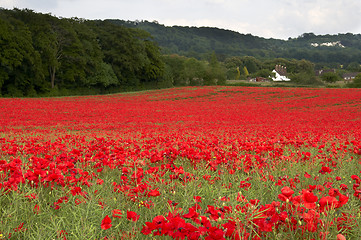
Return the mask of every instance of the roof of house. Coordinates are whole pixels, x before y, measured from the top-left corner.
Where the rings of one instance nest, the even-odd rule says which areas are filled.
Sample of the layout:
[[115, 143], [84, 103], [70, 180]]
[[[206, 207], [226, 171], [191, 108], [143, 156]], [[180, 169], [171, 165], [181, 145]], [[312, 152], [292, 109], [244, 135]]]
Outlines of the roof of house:
[[352, 73], [347, 73], [343, 74], [343, 76], [341, 77], [346, 78], [353, 78], [357, 76], [359, 74], [361, 74], [361, 72], [350, 72]]
[[271, 71], [275, 73], [275, 77], [272, 77], [272, 80], [275, 81], [289, 81], [291, 80], [287, 77], [278, 73], [276, 70]]

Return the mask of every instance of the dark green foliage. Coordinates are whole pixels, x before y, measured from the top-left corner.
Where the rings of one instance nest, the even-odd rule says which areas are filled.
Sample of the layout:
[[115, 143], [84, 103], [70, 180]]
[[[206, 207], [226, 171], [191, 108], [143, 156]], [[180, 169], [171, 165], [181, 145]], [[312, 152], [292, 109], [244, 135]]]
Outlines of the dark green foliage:
[[174, 86], [185, 86], [189, 85], [194, 86], [224, 84], [226, 79], [226, 68], [218, 60], [215, 54], [211, 53], [209, 61], [198, 60], [195, 58], [188, 58], [183, 56], [175, 55], [167, 55], [163, 57], [165, 64], [166, 81]]
[[163, 73], [163, 62], [162, 62], [159, 49], [155, 43], [151, 40], [151, 36], [147, 32], [115, 25], [110, 21], [96, 21], [94, 22], [88, 22], [92, 29], [98, 33], [98, 37], [99, 43], [104, 55], [104, 61], [112, 66], [113, 70], [119, 81], [119, 85], [136, 86], [144, 82], [156, 81]]
[[[361, 72], [361, 64], [357, 62], [350, 62], [352, 63], [348, 64], [347, 68], [345, 68], [349, 71], [354, 72]], [[361, 62], [361, 59], [360, 60]]]
[[0, 79], [0, 90], [6, 89], [9, 91], [1, 91], [3, 96], [7, 94], [11, 96], [18, 97], [25, 95], [30, 87], [41, 90], [44, 86], [44, 76], [41, 71], [41, 58], [39, 53], [34, 48], [32, 44], [32, 37], [29, 28], [21, 21], [5, 13], [0, 12], [0, 32], [1, 30], [0, 39], [1, 43], [0, 46], [0, 58], [1, 62]]
[[163, 61], [164, 61], [166, 65], [167, 75], [167, 81], [169, 81], [175, 86], [184, 86], [188, 83], [186, 83], [186, 78], [185, 63], [187, 59], [187, 58], [182, 56], [176, 55], [167, 55], [163, 56]]
[[225, 68], [222, 67], [217, 58], [215, 53], [213, 52], [211, 56], [210, 55], [209, 63], [207, 67], [206, 72], [204, 78], [204, 84], [207, 85], [220, 85], [224, 84], [226, 79], [226, 75], [225, 72], [226, 72]]
[[357, 88], [361, 88], [361, 74], [359, 74], [353, 79], [352, 83], [350, 83], [349, 82], [348, 87]]
[[203, 85], [206, 76], [207, 66], [206, 62], [197, 60], [198, 59], [193, 58], [189, 58], [185, 60], [184, 65], [184, 76], [188, 84], [194, 86]]
[[16, 97], [44, 95], [57, 95], [71, 93], [75, 90], [95, 88], [100, 90], [94, 92], [107, 92], [109, 88], [117, 86], [132, 86], [137, 87], [144, 83], [156, 85], [163, 73], [164, 67], [159, 48], [148, 33], [142, 30], [128, 28], [121, 26], [115, 25], [108, 21], [88, 21], [76, 18], [69, 19], [65, 18], [57, 18], [47, 14], [36, 13], [28, 9], [21, 10], [17, 9], [7, 10], [0, 8], [0, 92], [2, 96]]
[[[361, 34], [354, 35], [350, 33], [334, 35], [316, 35], [312, 33], [306, 33], [296, 38], [290, 38], [286, 41], [277, 39], [267, 39], [247, 34], [243, 34], [228, 30], [208, 27], [181, 27], [179, 26], [167, 27], [156, 22], [140, 21], [135, 22], [119, 20], [111, 20], [116, 24], [144, 30], [149, 32], [159, 44], [164, 54], [175, 54], [204, 59], [204, 54], [214, 51], [218, 55], [223, 55], [227, 57], [234, 56], [252, 56], [261, 59], [279, 58], [280, 57], [300, 60], [305, 59], [317, 63], [323, 63], [331, 67], [332, 64], [342, 64], [346, 65], [352, 62], [356, 62], [360, 61], [361, 51]], [[338, 41], [340, 45], [336, 44], [334, 47], [322, 46], [321, 43], [334, 43]], [[315, 43], [320, 44], [317, 47], [311, 46]]]
[[295, 83], [300, 85], [309, 86], [324, 86], [324, 85], [321, 81], [317, 80], [317, 79], [314, 75], [306, 74], [308, 73], [304, 73], [300, 72], [302, 73], [294, 73], [290, 74], [291, 83]]
[[342, 79], [341, 78], [337, 73], [330, 72], [326, 72], [328, 73], [324, 73], [321, 77], [322, 80], [329, 83], [334, 83]]
[[[31, 96], [53, 96], [83, 94], [99, 94], [112, 92], [176, 86], [225, 84], [227, 79], [245, 79], [249, 76], [268, 78], [277, 64], [287, 67], [287, 71], [292, 83], [303, 85], [322, 85], [323, 83], [315, 78], [314, 72], [315, 66], [311, 61], [317, 62], [316, 69], [329, 68], [336, 68], [339, 75], [346, 72], [360, 72], [361, 35], [346, 34], [318, 36], [312, 33], [304, 34], [297, 38], [288, 41], [262, 38], [221, 29], [205, 27], [166, 27], [155, 22], [139, 21], [135, 22], [118, 20], [97, 20], [93, 21], [75, 18], [58, 18], [48, 14], [37, 13], [28, 9], [21, 10], [17, 9], [9, 10], [0, 8], [0, 96], [14, 97]], [[340, 46], [331, 47], [321, 46], [325, 42], [338, 42]], [[335, 77], [323, 81], [333, 81]], [[315, 43], [320, 44], [316, 47], [311, 46]]]
[[266, 69], [262, 69], [251, 75], [253, 77], [259, 77], [268, 78], [272, 76], [273, 76], [273, 74], [271, 70]]

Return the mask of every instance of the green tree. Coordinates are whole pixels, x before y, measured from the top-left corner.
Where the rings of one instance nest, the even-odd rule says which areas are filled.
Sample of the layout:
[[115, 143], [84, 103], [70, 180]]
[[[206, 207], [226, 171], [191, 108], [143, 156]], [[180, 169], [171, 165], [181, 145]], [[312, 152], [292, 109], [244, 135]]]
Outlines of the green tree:
[[206, 71], [206, 73], [204, 77], [204, 83], [205, 85], [224, 84], [226, 79], [226, 70], [221, 65], [218, 61], [215, 53], [213, 52], [209, 60], [208, 67]]
[[357, 88], [361, 88], [361, 74], [359, 74], [353, 79], [352, 83], [348, 84], [348, 87]]
[[39, 53], [33, 48], [31, 33], [25, 24], [21, 21], [12, 17], [9, 11], [0, 11], [0, 29], [1, 33], [0, 42], [1, 42], [0, 47], [1, 51], [0, 56], [2, 67], [0, 71], [0, 85], [2, 92], [11, 96], [19, 96], [26, 95], [30, 91], [33, 95], [34, 88], [42, 85], [42, 81], [44, 78], [40, 71], [41, 67], [41, 61]]
[[249, 74], [248, 70], [246, 66], [244, 66], [243, 69], [244, 75], [246, 76], [250, 75]]
[[203, 85], [204, 83], [205, 74], [206, 70], [206, 63], [202, 61], [200, 61], [194, 58], [189, 58], [185, 60], [184, 64], [185, 68], [184, 71], [184, 75], [187, 80], [187, 84], [188, 83], [193, 86], [196, 85]]
[[267, 78], [271, 76], [272, 76], [272, 71], [271, 71], [267, 69], [262, 69], [258, 71], [255, 73], [251, 75], [254, 77], [260, 77]]
[[186, 77], [187, 79], [185, 63], [187, 59], [186, 57], [181, 56], [174, 54], [172, 55], [167, 55], [163, 56], [163, 60], [170, 71], [170, 74], [168, 71], [168, 75], [172, 80], [172, 84], [175, 86], [182, 86], [186, 85]]
[[[243, 66], [246, 66], [248, 72], [250, 73], [254, 73], [261, 69], [262, 68], [262, 64], [259, 60], [254, 57], [250, 56], [245, 56], [243, 57], [242, 58]], [[244, 74], [247, 75], [249, 74]]]
[[53, 44], [55, 41], [55, 37], [51, 29], [50, 22], [55, 21], [56, 18], [46, 14], [35, 13], [34, 11], [27, 9], [21, 10], [15, 9], [10, 13], [13, 17], [23, 22], [28, 28], [31, 33], [32, 43], [35, 50], [39, 53], [41, 60], [41, 67], [38, 71], [44, 78], [43, 88], [38, 91], [45, 91], [51, 85], [46, 83], [45, 79], [49, 77], [49, 73], [50, 67], [54, 64], [54, 59], [52, 59], [55, 49]]
[[350, 62], [352, 63], [348, 64], [347, 68], [345, 68], [349, 71], [356, 72], [361, 72], [361, 65], [357, 62]]
[[0, 61], [1, 65], [0, 72], [0, 90], [5, 82], [9, 77], [9, 75], [13, 70], [15, 68], [21, 64], [22, 60], [22, 56], [15, 41], [15, 37], [13, 33], [11, 24], [1, 16], [0, 21]]
[[336, 73], [330, 72], [326, 72], [328, 73], [324, 73], [321, 77], [322, 80], [329, 83], [333, 83], [338, 81], [341, 80], [340, 76]]
[[235, 79], [238, 80], [240, 79], [240, 74], [241, 76], [239, 67], [236, 68], [237, 74]]
[[[87, 72], [92, 63], [88, 61], [87, 62], [89, 54], [96, 53], [96, 49], [87, 49], [85, 43], [89, 38], [81, 29], [79, 22], [74, 19], [59, 19], [48, 14], [36, 13], [28, 9], [21, 10], [17, 9], [11, 12], [15, 18], [23, 22], [28, 28], [31, 34], [33, 47], [36, 51], [41, 54], [42, 66], [41, 73], [50, 79], [50, 84], [51, 88], [55, 88], [56, 80], [66, 86], [79, 85], [87, 76]], [[93, 38], [95, 42], [95, 36]]]
[[300, 73], [300, 72], [307, 73], [307, 74], [314, 75], [314, 64], [311, 62], [304, 59], [300, 60], [294, 60], [295, 68], [293, 71], [293, 72]]
[[117, 80], [113, 71], [110, 65], [104, 63], [103, 59], [103, 55], [99, 44], [97, 40], [97, 34], [89, 26], [84, 19], [73, 18], [71, 24], [75, 31], [76, 35], [80, 42], [79, 46], [81, 55], [78, 57], [78, 61], [81, 61], [84, 72], [85, 77], [78, 79], [82, 81], [77, 83], [80, 85], [83, 85], [88, 87], [97, 85], [101, 87], [106, 87], [112, 85], [117, 84]]
[[95, 21], [90, 24], [97, 34], [102, 51], [104, 55], [104, 61], [111, 65], [121, 85], [136, 86], [143, 82], [155, 81], [163, 72], [163, 63], [160, 56], [159, 48], [150, 39], [150, 35], [143, 31], [135, 29], [130, 29], [123, 26], [115, 25], [110, 21]]
[[[226, 75], [227, 79], [239, 79], [243, 72], [243, 64], [241, 57], [230, 57], [226, 59], [225, 58], [224, 65], [226, 69]], [[242, 69], [240, 69], [241, 67]]]
[[170, 66], [166, 64], [164, 66], [164, 70], [162, 75], [159, 79], [158, 82], [158, 87], [163, 88], [167, 88], [175, 86], [173, 84], [174, 82], [172, 70]]
[[88, 63], [87, 59], [89, 55], [85, 50], [79, 36], [76, 31], [77, 25], [78, 23], [71, 19], [59, 19], [54, 26], [54, 31], [56, 32], [58, 53], [60, 55], [57, 57], [60, 61], [60, 64], [57, 75], [57, 79], [59, 79], [59, 83], [61, 87], [68, 88], [73, 88], [83, 84], [86, 80], [87, 74], [86, 72]]
[[145, 78], [143, 78], [143, 81], [154, 81], [156, 80], [163, 74], [164, 70], [164, 62], [162, 61], [159, 47], [153, 42], [149, 40], [144, 40], [145, 50], [147, 58], [147, 60], [144, 66], [144, 72], [143, 76], [145, 76]]
[[93, 87], [98, 85], [102, 87], [114, 86], [119, 85], [119, 82], [110, 64], [104, 63], [106, 62], [101, 62], [100, 67], [100, 69], [97, 69], [97, 72], [91, 76], [87, 78], [86, 78], [85, 82], [84, 82], [86, 86], [93, 86]]

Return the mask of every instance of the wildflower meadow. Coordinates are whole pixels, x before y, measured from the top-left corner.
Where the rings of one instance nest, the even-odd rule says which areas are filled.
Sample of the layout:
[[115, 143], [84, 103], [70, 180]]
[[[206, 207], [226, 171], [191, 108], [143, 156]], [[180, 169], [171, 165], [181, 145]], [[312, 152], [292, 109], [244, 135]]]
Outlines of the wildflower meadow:
[[334, 239], [361, 239], [361, 90], [353, 89], [271, 88], [213, 86], [209, 87], [187, 87], [100, 96], [66, 97], [56, 98], [0, 99], [0, 239], [204, 239], [208, 240], [231, 239]]

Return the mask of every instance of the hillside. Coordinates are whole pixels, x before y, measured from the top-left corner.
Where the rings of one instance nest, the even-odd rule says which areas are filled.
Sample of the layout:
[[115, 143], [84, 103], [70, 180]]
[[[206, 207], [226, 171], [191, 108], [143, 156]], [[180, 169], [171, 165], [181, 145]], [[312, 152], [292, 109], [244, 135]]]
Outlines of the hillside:
[[311, 33], [303, 34], [297, 38], [285, 40], [264, 38], [222, 29], [206, 27], [185, 27], [179, 26], [167, 27], [156, 22], [139, 21], [135, 22], [119, 20], [90, 20], [75, 18], [58, 18], [49, 14], [38, 13], [28, 9], [18, 9], [8, 10], [0, 8], [0, 96], [8, 97], [81, 95], [86, 94], [97, 94], [144, 89], [194, 85], [216, 85], [225, 84], [227, 80], [237, 80], [258, 77], [268, 78], [276, 65], [285, 66], [293, 84], [300, 84], [309, 86], [322, 85], [315, 77], [315, 69], [330, 68], [338, 69], [336, 75], [331, 78], [334, 83], [346, 72], [361, 72], [360, 64], [361, 54], [361, 35], [345, 34], [318, 36]]
[[244, 34], [228, 30], [208, 27], [191, 27], [177, 26], [169, 27], [156, 22], [142, 21], [109, 20], [116, 24], [134, 28], [142, 29], [150, 33], [161, 48], [163, 53], [170, 54], [176, 54], [199, 58], [210, 52], [215, 51], [220, 60], [228, 56], [252, 56], [263, 59], [276, 58], [285, 58], [304, 59], [318, 63], [331, 63], [346, 64], [360, 61], [361, 55], [361, 34], [350, 34], [352, 33], [333, 35], [316, 35], [312, 33], [306, 33], [296, 38], [289, 38], [288, 40], [270, 39], [254, 36], [250, 34]]

